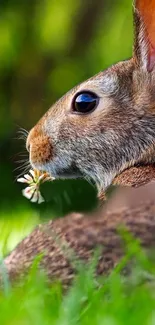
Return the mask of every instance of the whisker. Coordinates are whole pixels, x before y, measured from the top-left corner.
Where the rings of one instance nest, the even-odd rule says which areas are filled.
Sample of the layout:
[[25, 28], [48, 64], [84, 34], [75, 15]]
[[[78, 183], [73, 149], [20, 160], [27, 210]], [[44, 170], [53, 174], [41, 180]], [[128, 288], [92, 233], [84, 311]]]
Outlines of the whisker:
[[26, 154], [15, 154], [11, 156], [10, 155], [10, 160], [14, 163], [16, 164], [17, 161], [21, 161], [21, 163], [24, 158], [24, 161], [29, 160], [29, 156]]
[[23, 134], [20, 133], [16, 138], [17, 139], [21, 139], [19, 140], [25, 139], [23, 140], [27, 139], [27, 135]]
[[24, 134], [28, 134], [30, 132], [28, 131], [24, 128], [20, 126], [17, 124], [15, 125], [18, 126], [19, 130], [20, 131], [26, 133]]
[[16, 160], [15, 163], [22, 163], [27, 162], [27, 161], [26, 157], [25, 159]]
[[[19, 128], [16, 133], [18, 135], [12, 139], [17, 140], [24, 140], [24, 143], [22, 147], [25, 150], [21, 151], [13, 157], [12, 157], [15, 163], [19, 165], [15, 168], [14, 168], [13, 172], [17, 172], [19, 173], [16, 178], [16, 182], [21, 175], [22, 177], [24, 173], [28, 172], [31, 167], [28, 157], [29, 157], [28, 153], [25, 147], [25, 143], [29, 132], [24, 128], [16, 124], [17, 127]], [[20, 159], [17, 159], [18, 158]], [[18, 160], [15, 160], [16, 159]]]
[[20, 127], [19, 131], [21, 131], [25, 133], [26, 134], [30, 133], [24, 128]]
[[26, 165], [28, 166], [25, 166], [22, 172], [23, 173], [18, 174], [17, 177], [19, 177], [19, 175], [24, 175], [28, 170], [29, 172], [30, 166], [31, 165]]
[[18, 154], [15, 154], [17, 155], [13, 157], [27, 157], [25, 158], [29, 159], [29, 154], [26, 150], [25, 152], [23, 151], [19, 152]]
[[17, 137], [19, 139], [26, 139], [28, 137], [26, 135], [22, 134]]
[[19, 151], [16, 155], [24, 154], [28, 154], [27, 150], [25, 149], [26, 150]]
[[19, 130], [18, 129], [17, 134], [23, 135], [21, 136], [27, 137], [28, 134], [23, 132], [24, 131]]
[[26, 153], [22, 152], [20, 153], [19, 151], [18, 156], [24, 156], [29, 157], [29, 155], [27, 151], [24, 152]]
[[[29, 157], [26, 155], [17, 155], [19, 156], [15, 158], [19, 158], [19, 162], [21, 159], [21, 162], [24, 158], [26, 160], [24, 161], [29, 160]], [[14, 160], [15, 162], [17, 161], [15, 160]]]
[[23, 171], [22, 169], [22, 173], [21, 171], [15, 178], [16, 182], [17, 180], [17, 179], [25, 174], [29, 171], [31, 167], [30, 163], [26, 164], [28, 165], [22, 166]]
[[17, 170], [21, 170], [27, 166], [30, 166], [30, 163], [26, 161], [20, 166], [16, 167], [13, 171], [15, 172]]
[[18, 178], [23, 177], [23, 174], [27, 174], [29, 172], [29, 168], [26, 168], [23, 172], [18, 174], [15, 178], [15, 181], [13, 182], [17, 182]]
[[12, 140], [16, 141], [19, 140], [24, 141], [24, 148], [25, 146], [25, 145], [27, 138], [26, 136], [15, 136], [17, 137], [13, 137]]
[[29, 133], [23, 129], [20, 128], [17, 132], [18, 133], [19, 133], [27, 135]]
[[25, 129], [21, 127], [18, 128], [20, 129], [16, 132], [17, 134], [17, 136], [12, 139], [16, 140], [22, 140], [26, 141], [27, 137], [29, 132]]

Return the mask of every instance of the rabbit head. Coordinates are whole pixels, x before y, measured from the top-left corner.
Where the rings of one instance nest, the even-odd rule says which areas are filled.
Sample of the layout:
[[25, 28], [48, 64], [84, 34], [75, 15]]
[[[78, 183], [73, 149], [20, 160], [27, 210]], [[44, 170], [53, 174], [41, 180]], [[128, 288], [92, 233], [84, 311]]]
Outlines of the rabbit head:
[[133, 56], [130, 60], [120, 62], [101, 72], [77, 86], [70, 91], [51, 107], [34, 128], [30, 132], [27, 139], [27, 147], [30, 153], [30, 163], [35, 168], [46, 171], [56, 178], [71, 178], [82, 177], [92, 180], [97, 186], [99, 191], [105, 190], [119, 174], [130, 167], [143, 164], [153, 164], [155, 160], [154, 156], [155, 138], [155, 0], [137, 0], [134, 7], [134, 18], [135, 38]]

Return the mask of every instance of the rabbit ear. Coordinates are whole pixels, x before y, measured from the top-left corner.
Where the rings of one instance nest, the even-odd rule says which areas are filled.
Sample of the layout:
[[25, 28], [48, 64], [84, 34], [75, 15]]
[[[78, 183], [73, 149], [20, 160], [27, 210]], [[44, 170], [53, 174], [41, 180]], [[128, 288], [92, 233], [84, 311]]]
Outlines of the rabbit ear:
[[155, 0], [135, 0], [134, 14], [135, 32], [135, 36], [134, 57], [135, 59], [137, 64], [141, 67], [145, 68], [148, 72], [152, 71], [155, 66]]

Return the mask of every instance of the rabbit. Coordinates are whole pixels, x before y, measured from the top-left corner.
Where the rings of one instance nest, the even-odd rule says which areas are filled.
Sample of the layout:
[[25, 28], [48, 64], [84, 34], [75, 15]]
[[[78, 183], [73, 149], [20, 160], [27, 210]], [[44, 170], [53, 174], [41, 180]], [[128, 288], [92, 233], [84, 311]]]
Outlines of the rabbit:
[[[101, 72], [82, 83], [71, 90], [53, 105], [30, 131], [28, 135], [26, 145], [29, 152], [29, 159], [32, 167], [41, 170], [46, 171], [56, 178], [85, 178], [91, 182], [95, 183], [97, 188], [99, 197], [104, 199], [106, 190], [112, 183], [118, 184], [120, 179], [122, 184], [124, 184], [122, 178], [117, 176], [133, 167], [151, 166], [153, 168], [155, 161], [154, 153], [155, 145], [155, 41], [154, 33], [155, 25], [155, 1], [151, 0], [136, 0], [133, 7], [134, 25], [134, 39], [133, 56], [131, 59], [120, 62]], [[128, 184], [131, 183], [128, 176]]]
[[[155, 0], [137, 0], [134, 4], [133, 10], [134, 16], [134, 32], [135, 36], [133, 54], [131, 59], [116, 64], [79, 85], [70, 91], [55, 104], [49, 110], [29, 133], [27, 140], [27, 147], [30, 157], [30, 162], [33, 168], [46, 171], [56, 178], [72, 178], [83, 177], [94, 182], [98, 189], [98, 195], [101, 199], [105, 199], [105, 191], [111, 184], [118, 185], [126, 185], [139, 188], [132, 188], [119, 189], [114, 193], [114, 197], [109, 199], [102, 209], [92, 215], [86, 215], [74, 213], [63, 218], [58, 219], [39, 226], [14, 249], [3, 261], [11, 280], [16, 279], [27, 271], [38, 253], [44, 252], [40, 267], [45, 269], [50, 279], [57, 278], [61, 279], [64, 285], [68, 285], [72, 280], [75, 270], [72, 261], [72, 253], [82, 260], [87, 261], [91, 258], [93, 250], [98, 247], [102, 247], [97, 268], [98, 274], [106, 273], [117, 264], [123, 253], [120, 237], [117, 233], [117, 229], [120, 224], [124, 224], [133, 235], [139, 238], [144, 248], [152, 248], [155, 244], [155, 186], [152, 182], [155, 178], [155, 160], [154, 156], [155, 138], [155, 93], [154, 89], [155, 77], [155, 40], [153, 36], [155, 21]], [[63, 250], [65, 242], [67, 250]]]
[[[155, 244], [155, 185], [153, 181], [148, 184], [134, 189], [130, 187], [126, 188], [120, 188], [114, 192], [113, 197], [106, 201], [106, 205], [95, 212], [87, 214], [72, 213], [62, 218], [53, 220], [38, 226], [24, 239], [16, 247], [4, 260], [3, 267], [7, 272], [11, 282], [17, 282], [27, 274], [34, 260], [38, 254], [42, 255], [39, 265], [39, 269], [44, 270], [47, 275], [50, 282], [54, 280], [60, 280], [64, 288], [68, 288], [71, 284], [77, 269], [76, 268], [77, 261], [83, 261], [87, 264], [91, 260], [96, 249], [99, 248], [99, 253], [96, 271], [97, 275], [108, 274], [117, 264], [123, 255], [124, 251], [123, 240], [118, 231], [119, 226], [125, 227], [134, 237], [138, 239], [145, 250], [150, 254]], [[124, 270], [130, 270], [130, 264]]]

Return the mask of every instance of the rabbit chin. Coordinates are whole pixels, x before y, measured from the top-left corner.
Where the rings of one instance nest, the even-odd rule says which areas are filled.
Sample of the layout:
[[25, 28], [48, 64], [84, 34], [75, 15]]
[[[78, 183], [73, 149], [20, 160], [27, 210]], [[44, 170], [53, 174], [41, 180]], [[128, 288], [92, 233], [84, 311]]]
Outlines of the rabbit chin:
[[82, 171], [73, 163], [66, 165], [68, 164], [57, 164], [54, 161], [42, 164], [35, 164], [31, 162], [32, 167], [41, 171], [46, 172], [52, 177], [56, 179], [75, 179], [79, 178], [87, 180], [90, 184], [97, 187], [98, 192], [101, 192], [107, 189], [112, 183], [112, 182], [116, 175], [116, 173], [109, 173], [105, 171], [102, 171], [102, 173], [98, 175], [95, 170], [94, 168], [88, 170], [82, 170]]
[[67, 167], [64, 163], [62, 167], [60, 163], [60, 165], [52, 162], [50, 162], [43, 164], [34, 163], [30, 162], [32, 167], [41, 171], [46, 172], [56, 179], [69, 179], [84, 178], [84, 177], [80, 170], [76, 166], [72, 164], [68, 166]]
[[51, 177], [53, 177], [56, 179], [72, 179], [81, 178], [85, 179], [92, 184], [96, 186], [99, 191], [107, 189], [111, 184], [117, 173], [116, 171], [110, 171], [101, 165], [100, 164], [96, 164], [96, 162], [90, 162], [88, 166], [87, 162], [86, 162], [82, 164], [71, 157], [66, 157], [65, 155], [61, 155], [55, 157], [49, 161], [40, 163], [38, 162], [33, 162], [30, 158], [30, 163], [34, 169], [37, 169], [41, 171], [49, 173]]

